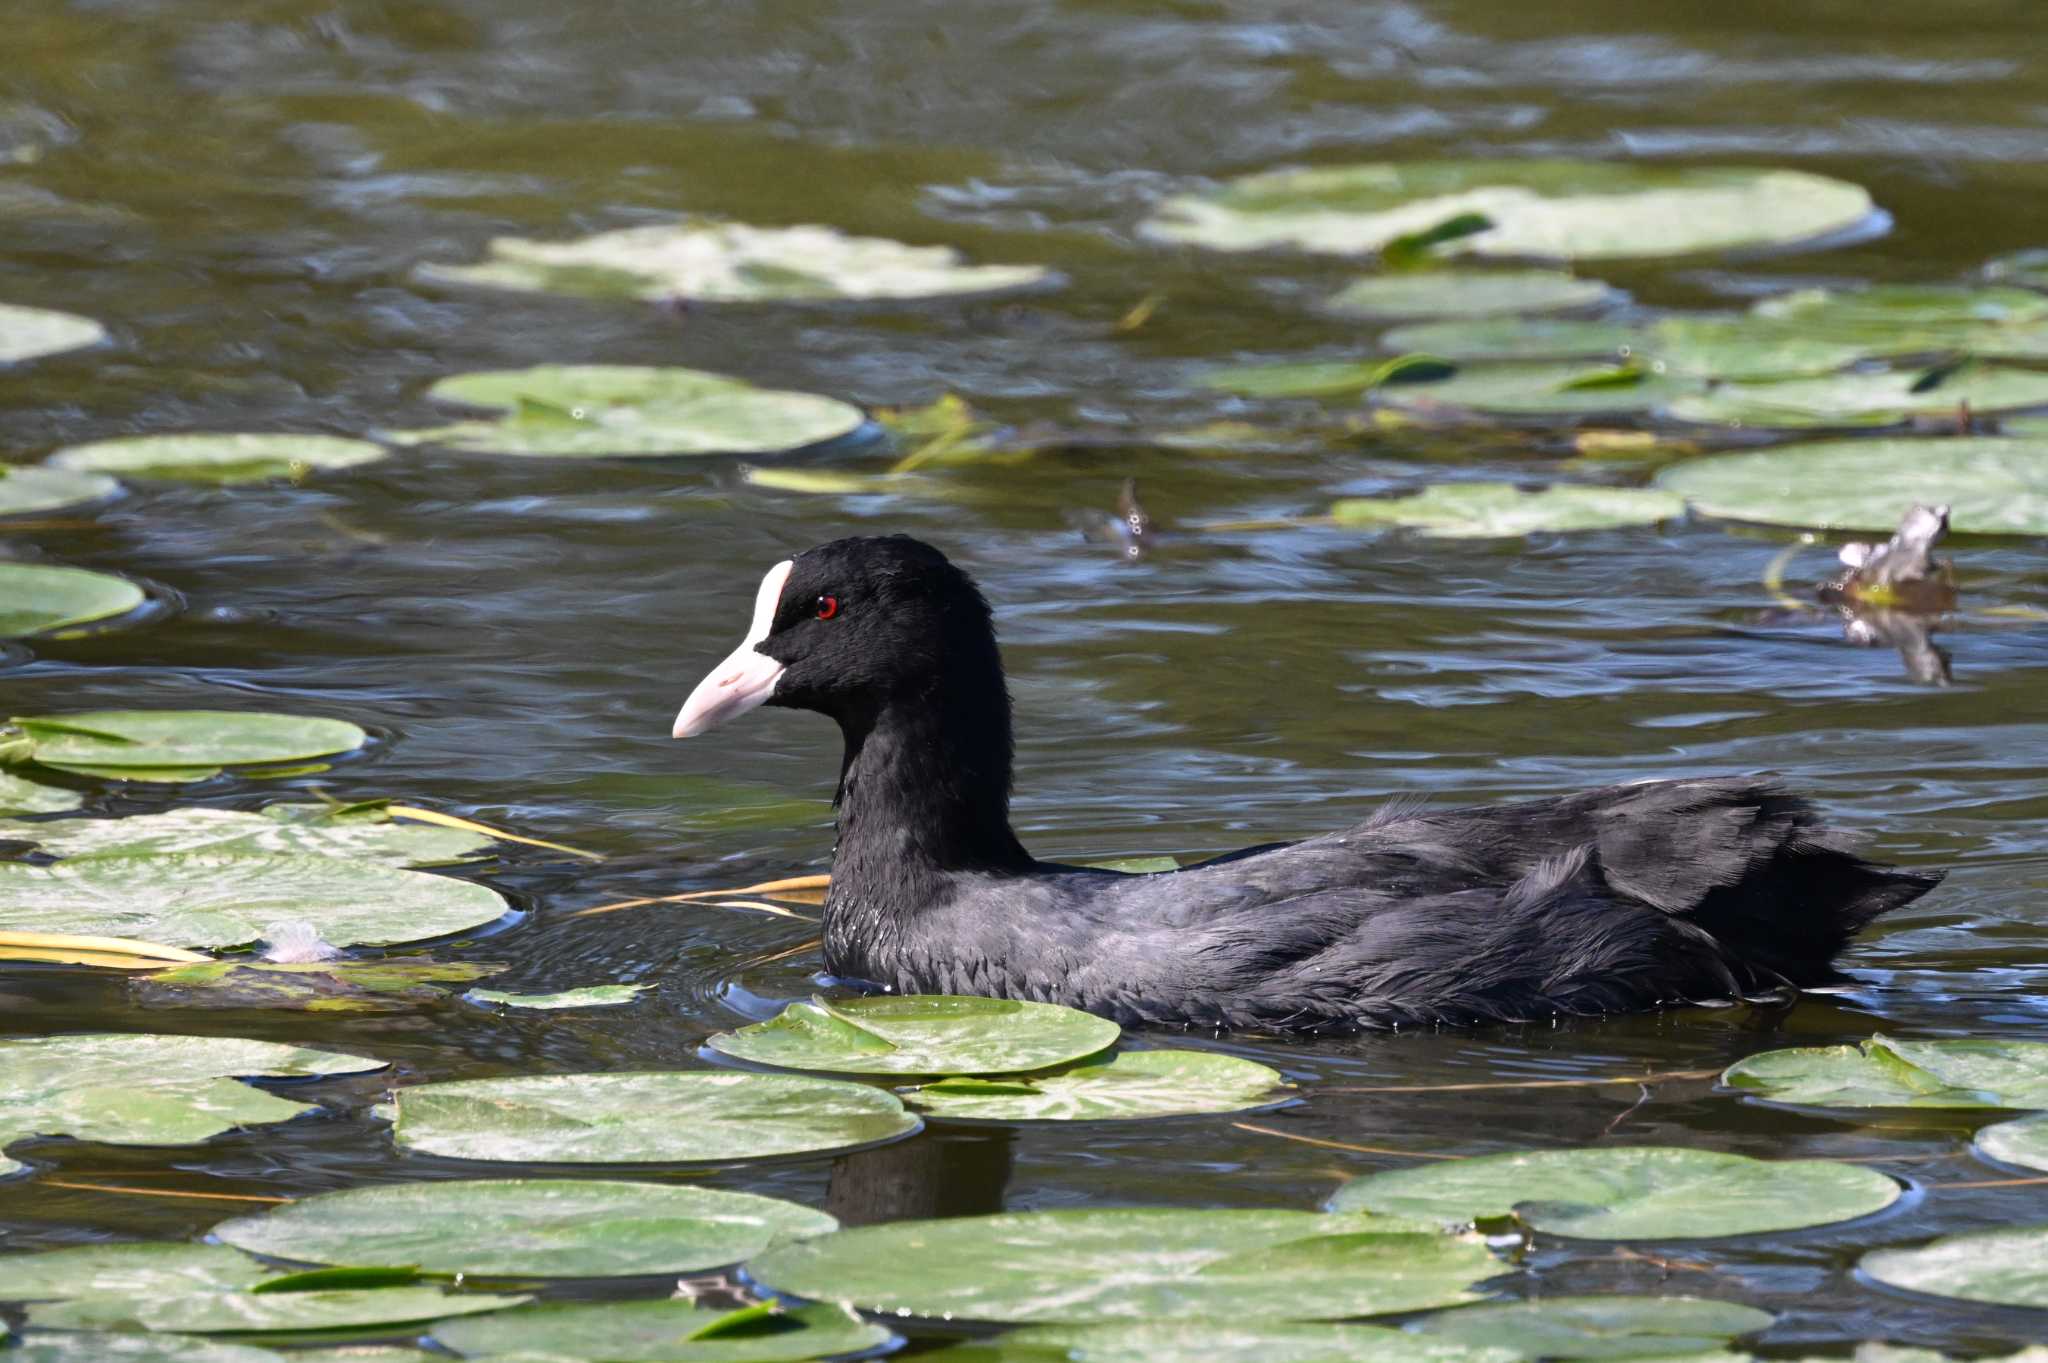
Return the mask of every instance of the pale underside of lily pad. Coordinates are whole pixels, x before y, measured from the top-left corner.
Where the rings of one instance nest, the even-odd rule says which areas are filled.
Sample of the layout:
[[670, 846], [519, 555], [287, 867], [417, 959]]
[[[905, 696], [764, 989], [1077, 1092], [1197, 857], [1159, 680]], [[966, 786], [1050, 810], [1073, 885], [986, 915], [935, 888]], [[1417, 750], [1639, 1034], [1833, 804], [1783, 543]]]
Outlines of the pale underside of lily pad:
[[268, 433], [181, 433], [120, 438], [67, 447], [49, 456], [50, 467], [136, 478], [225, 484], [300, 477], [317, 470], [337, 470], [375, 462], [388, 456], [386, 448], [367, 441], [312, 434]]
[[119, 483], [109, 476], [42, 467], [0, 464], [0, 516], [24, 515], [55, 510], [102, 500], [119, 492]]
[[1578, 484], [1556, 484], [1534, 491], [1503, 482], [1439, 483], [1402, 497], [1344, 499], [1332, 505], [1328, 517], [1340, 527], [1405, 527], [1427, 536], [1454, 538], [1507, 538], [1536, 534], [1646, 526], [1683, 516], [1685, 500], [1666, 491]]
[[404, 822], [374, 810], [331, 811], [320, 805], [280, 804], [258, 813], [197, 806], [114, 819], [81, 819], [0, 822], [0, 838], [33, 842], [52, 857], [73, 857], [100, 854], [162, 854], [195, 852], [324, 856], [396, 866], [438, 865], [462, 861], [491, 844], [489, 836], [465, 830]]
[[1121, 1029], [1108, 1019], [1058, 1005], [994, 998], [906, 995], [792, 1004], [775, 1019], [711, 1037], [708, 1046], [737, 1058], [786, 1068], [874, 1074], [1022, 1073], [1061, 1064], [1101, 1051], [1116, 1041]]
[[1136, 1119], [1244, 1110], [1284, 1101], [1292, 1094], [1282, 1074], [1266, 1066], [1216, 1052], [1150, 1050], [1125, 1052], [1044, 1074], [981, 1079], [955, 1078], [922, 1087], [909, 1095], [912, 1104], [936, 1118], [1009, 1122]]
[[118, 576], [63, 566], [0, 562], [0, 638], [24, 636], [81, 625], [121, 615], [141, 606], [147, 597], [138, 586]]
[[1717, 518], [1771, 524], [1890, 533], [1905, 510], [1916, 503], [1949, 506], [1952, 529], [1959, 533], [2048, 535], [2048, 438], [1959, 437], [1934, 439], [1839, 440], [1686, 461], [1660, 471], [1656, 485], [1683, 498], [1697, 511]]
[[100, 323], [91, 319], [59, 311], [0, 303], [0, 365], [16, 363], [101, 344], [108, 339], [108, 333]]

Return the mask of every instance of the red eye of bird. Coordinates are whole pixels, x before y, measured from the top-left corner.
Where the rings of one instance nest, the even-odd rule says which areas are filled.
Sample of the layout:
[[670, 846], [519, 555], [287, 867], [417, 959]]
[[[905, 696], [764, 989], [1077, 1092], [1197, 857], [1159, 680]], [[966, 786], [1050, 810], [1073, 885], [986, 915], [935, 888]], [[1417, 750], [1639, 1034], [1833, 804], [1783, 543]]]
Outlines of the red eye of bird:
[[817, 618], [821, 620], [829, 620], [835, 617], [839, 611], [839, 602], [836, 596], [828, 595], [822, 595], [817, 600], [816, 608]]

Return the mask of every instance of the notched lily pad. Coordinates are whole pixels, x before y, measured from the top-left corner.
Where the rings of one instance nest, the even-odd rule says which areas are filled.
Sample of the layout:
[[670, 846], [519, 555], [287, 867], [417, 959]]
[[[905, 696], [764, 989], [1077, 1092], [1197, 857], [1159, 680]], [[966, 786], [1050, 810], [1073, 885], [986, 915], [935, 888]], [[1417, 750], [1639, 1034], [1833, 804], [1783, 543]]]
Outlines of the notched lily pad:
[[491, 838], [467, 830], [397, 821], [379, 803], [345, 806], [286, 803], [270, 805], [261, 814], [207, 807], [193, 807], [113, 819], [75, 819], [14, 823], [0, 821], [0, 838], [33, 842], [51, 856], [74, 857], [101, 854], [158, 854], [195, 852], [324, 856], [396, 866], [445, 865], [463, 861], [490, 845]]
[[1660, 490], [1558, 483], [1534, 492], [1508, 483], [1463, 482], [1437, 484], [1402, 497], [1345, 499], [1334, 503], [1328, 514], [1332, 523], [1347, 527], [1404, 527], [1432, 537], [1501, 538], [1546, 533], [1642, 526], [1682, 517], [1687, 506], [1682, 498]]
[[0, 638], [32, 635], [120, 616], [142, 605], [146, 599], [142, 590], [124, 578], [70, 567], [0, 562]]
[[119, 483], [108, 476], [35, 466], [22, 466], [0, 463], [0, 516], [11, 516], [45, 512], [103, 500], [119, 492]]
[[1428, 1336], [1512, 1350], [1524, 1358], [1609, 1359], [1684, 1356], [1717, 1351], [1733, 1338], [1766, 1330], [1775, 1318], [1768, 1312], [1734, 1303], [1691, 1297], [1568, 1296], [1466, 1307], [1422, 1318], [1412, 1327]]
[[737, 1058], [784, 1068], [854, 1073], [926, 1075], [1016, 1073], [1047, 1068], [1091, 1055], [1116, 1042], [1121, 1030], [1114, 1022], [1058, 1005], [979, 997], [902, 995], [791, 1004], [778, 1018], [711, 1037], [709, 1047]]
[[108, 340], [108, 333], [101, 324], [91, 319], [59, 311], [0, 303], [0, 365], [12, 364], [100, 344]]
[[1489, 317], [1587, 308], [1613, 300], [1616, 292], [1602, 282], [1551, 270], [1477, 271], [1427, 270], [1374, 275], [1356, 281], [1327, 301], [1328, 309], [1350, 316], [1381, 319]]
[[1877, 1282], [1903, 1290], [1996, 1305], [2048, 1308], [2048, 1225], [1945, 1236], [1915, 1248], [1877, 1250], [1863, 1256], [1859, 1271]]
[[1825, 1107], [1901, 1107], [1951, 1109], [2048, 1108], [2048, 1043], [1997, 1039], [1905, 1040], [1879, 1035], [1857, 1045], [1783, 1049], [1754, 1055], [1728, 1068], [1721, 1082], [1770, 1101]]
[[311, 434], [269, 433], [182, 433], [113, 439], [67, 447], [49, 456], [48, 467], [134, 478], [221, 484], [245, 483], [287, 478], [297, 480], [313, 472], [337, 470], [375, 462], [388, 456], [386, 448], [366, 441]]
[[1292, 1096], [1284, 1076], [1267, 1066], [1214, 1052], [1147, 1050], [1124, 1052], [1047, 1073], [993, 1078], [954, 1077], [921, 1087], [909, 1095], [912, 1104], [930, 1115], [947, 1119], [1009, 1122], [1135, 1119], [1234, 1111], [1270, 1105]]
[[513, 1312], [441, 1323], [432, 1328], [433, 1339], [467, 1357], [519, 1357], [530, 1353], [568, 1359], [601, 1358], [613, 1363], [787, 1363], [870, 1350], [888, 1342], [891, 1332], [835, 1305], [809, 1305], [780, 1310], [759, 1306], [726, 1311], [674, 1300], [538, 1304]]

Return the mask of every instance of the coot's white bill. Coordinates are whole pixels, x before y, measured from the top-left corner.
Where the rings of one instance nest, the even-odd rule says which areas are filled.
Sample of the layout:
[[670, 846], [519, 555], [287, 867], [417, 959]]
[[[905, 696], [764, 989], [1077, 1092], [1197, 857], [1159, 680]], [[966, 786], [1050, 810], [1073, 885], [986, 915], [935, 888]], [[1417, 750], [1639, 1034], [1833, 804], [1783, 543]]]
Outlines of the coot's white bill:
[[769, 569], [758, 588], [752, 621], [747, 634], [738, 647], [697, 685], [679, 712], [672, 730], [674, 738], [698, 736], [769, 699], [785, 669], [782, 663], [757, 651], [755, 646], [767, 638], [793, 564], [787, 559]]

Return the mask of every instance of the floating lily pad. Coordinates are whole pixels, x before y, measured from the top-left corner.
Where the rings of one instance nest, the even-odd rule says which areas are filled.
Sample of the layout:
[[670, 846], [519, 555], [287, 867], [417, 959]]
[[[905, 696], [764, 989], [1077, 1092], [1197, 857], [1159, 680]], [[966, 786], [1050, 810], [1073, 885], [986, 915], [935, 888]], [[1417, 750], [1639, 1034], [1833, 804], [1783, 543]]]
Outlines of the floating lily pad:
[[31, 740], [30, 758], [47, 766], [90, 773], [142, 773], [137, 779], [180, 779], [163, 773], [195, 773], [182, 779], [204, 779], [225, 766], [293, 762], [350, 751], [368, 741], [363, 729], [347, 721], [255, 711], [130, 711], [96, 711], [17, 717], [12, 720]]
[[1366, 1217], [1282, 1211], [1166, 1209], [1089, 1209], [900, 1222], [847, 1230], [774, 1250], [746, 1265], [749, 1275], [775, 1290], [879, 1312], [964, 1320], [1082, 1322], [1189, 1316], [1329, 1319], [1431, 1308], [1475, 1299], [1468, 1288], [1504, 1270], [1476, 1236], [1431, 1235]]
[[221, 484], [245, 483], [284, 478], [298, 479], [316, 470], [335, 470], [375, 462], [388, 456], [386, 448], [366, 441], [311, 434], [269, 433], [185, 433], [113, 439], [60, 449], [47, 462], [51, 467], [126, 477]]
[[1662, 469], [1654, 482], [1708, 516], [1759, 523], [1891, 533], [1904, 509], [1916, 503], [1950, 506], [1951, 527], [1956, 533], [2048, 535], [2048, 440], [1971, 437], [1932, 440], [1898, 439], [1819, 442], [1785, 449], [1690, 460]]
[[991, 1079], [954, 1077], [920, 1088], [909, 1096], [913, 1105], [938, 1118], [1008, 1122], [1130, 1119], [1233, 1111], [1272, 1104], [1289, 1096], [1283, 1075], [1263, 1065], [1213, 1052], [1150, 1050], [1126, 1052], [1048, 1073]]
[[1697, 422], [1792, 429], [1814, 427], [1897, 424], [1916, 416], [1946, 416], [1965, 410], [1982, 415], [2048, 405], [2048, 372], [1976, 363], [1949, 372], [1856, 372], [1756, 383], [1731, 382], [1674, 397], [1666, 409], [1672, 418]]
[[1615, 297], [1613, 289], [1601, 282], [1553, 270], [1481, 271], [1424, 270], [1371, 276], [1355, 281], [1329, 300], [1327, 307], [1342, 314], [1371, 318], [1467, 318], [1568, 310], [1598, 305]]
[[282, 963], [224, 960], [158, 970], [132, 981], [131, 990], [140, 1006], [152, 1008], [285, 1009], [312, 1012], [392, 1012], [441, 1003], [449, 997], [446, 984], [467, 983], [503, 968], [483, 963], [386, 958], [374, 960], [335, 960], [312, 963]]
[[0, 637], [19, 637], [118, 616], [139, 607], [147, 598], [132, 582], [116, 576], [61, 566], [0, 563]]
[[297, 1358], [249, 1345], [182, 1336], [88, 1332], [36, 1333], [19, 1340], [5, 1355], [10, 1363], [294, 1363]]
[[1853, 290], [1803, 290], [1760, 301], [1753, 310], [1756, 316], [1790, 321], [1816, 336], [1853, 337], [1876, 334], [1920, 338], [1920, 343], [1937, 338], [1963, 338], [1986, 325], [2016, 325], [2048, 320], [2048, 295], [2022, 288], [1943, 285], [1877, 285]]
[[1879, 1283], [1909, 1291], [1991, 1304], [2048, 1308], [2048, 1225], [1945, 1236], [1916, 1248], [1879, 1250], [1866, 1254], [1858, 1264], [1861, 1272]]
[[977, 997], [907, 995], [791, 1004], [778, 1018], [711, 1037], [708, 1046], [741, 1059], [785, 1068], [855, 1073], [921, 1075], [1015, 1073], [1047, 1068], [1094, 1054], [1117, 1041], [1121, 1029], [1112, 1021], [1059, 1005]]
[[59, 311], [0, 303], [0, 365], [15, 363], [100, 344], [108, 339], [108, 333], [101, 324], [91, 319]]
[[1626, 365], [1620, 367], [1567, 363], [1501, 363], [1464, 367], [1438, 381], [1407, 383], [1375, 389], [1374, 399], [1384, 405], [1414, 411], [1465, 411], [1497, 417], [1621, 415], [1659, 410], [1700, 386], [1697, 381]]
[[851, 236], [817, 224], [771, 228], [692, 217], [672, 224], [654, 224], [606, 232], [568, 242], [544, 242], [504, 236], [490, 241], [487, 260], [473, 266], [427, 265], [419, 273], [430, 281], [592, 297], [629, 297], [649, 301], [763, 302], [905, 299], [1005, 291], [1042, 284], [1053, 278], [1049, 269], [1033, 265], [969, 265], [949, 246], [916, 246], [881, 238]]
[[503, 412], [500, 419], [473, 421], [391, 437], [403, 443], [434, 445], [475, 452], [544, 457], [616, 457], [712, 454], [776, 454], [837, 439], [860, 429], [867, 420], [860, 409], [842, 401], [808, 393], [762, 389], [738, 379], [691, 369], [588, 365], [477, 372], [440, 380], [427, 393], [436, 400]]
[[119, 936], [196, 949], [247, 946], [283, 923], [309, 922], [331, 946], [388, 945], [444, 936], [492, 922], [510, 911], [504, 899], [486, 886], [447, 877], [331, 857], [213, 853], [87, 856], [46, 866], [0, 863], [0, 930]]
[[1857, 1045], [1782, 1049], [1754, 1055], [1730, 1067], [1722, 1076], [1722, 1083], [1775, 1102], [1828, 1107], [2006, 1108], [2048, 1108], [2048, 1043], [1996, 1039], [1904, 1040], [1879, 1035]]
[[83, 796], [79, 792], [31, 780], [8, 771], [0, 770], [0, 814], [11, 815], [61, 812], [78, 808], [83, 804]]
[[764, 1158], [867, 1146], [910, 1134], [921, 1125], [894, 1094], [868, 1085], [795, 1076], [723, 1072], [648, 1072], [541, 1076], [447, 1082], [400, 1088], [394, 1096], [394, 1138], [400, 1147], [460, 1159], [582, 1164], [679, 1163]]
[[352, 1265], [410, 1265], [431, 1272], [485, 1276], [596, 1277], [685, 1273], [737, 1262], [775, 1245], [837, 1229], [834, 1217], [778, 1199], [692, 1186], [606, 1181], [513, 1179], [383, 1185], [320, 1194], [260, 1215], [228, 1221], [212, 1231], [224, 1243], [281, 1259]]
[[1403, 497], [1343, 499], [1333, 504], [1328, 515], [1335, 524], [1354, 527], [1405, 527], [1433, 537], [1484, 538], [1650, 525], [1684, 515], [1684, 499], [1664, 491], [1561, 483], [1534, 492], [1508, 483], [1465, 482], [1436, 484]]
[[585, 987], [544, 994], [529, 994], [487, 989], [473, 989], [464, 996], [469, 1002], [503, 1007], [538, 1010], [560, 1010], [618, 1006], [631, 1003], [639, 994], [653, 986], [642, 984], [611, 984]]
[[111, 477], [36, 466], [19, 466], [0, 464], [0, 517], [43, 512], [103, 500], [119, 491], [119, 483]]
[[223, 1246], [182, 1243], [95, 1244], [0, 1257], [0, 1300], [25, 1302], [92, 1297], [136, 1298], [175, 1295], [180, 1293], [242, 1290], [274, 1275], [274, 1271], [241, 1251]]
[[289, 854], [340, 858], [395, 866], [448, 864], [463, 860], [491, 844], [488, 836], [463, 830], [394, 820], [379, 807], [277, 804], [260, 814], [198, 806], [115, 819], [73, 819], [18, 823], [0, 822], [0, 837], [34, 842], [52, 856], [71, 857], [105, 853], [146, 854], [201, 852], [241, 854]]
[[1610, 321], [1554, 318], [1496, 317], [1411, 324], [1390, 330], [1380, 338], [1380, 348], [1390, 352], [1415, 352], [1438, 355], [1453, 361], [1568, 360], [1602, 360], [1614, 364], [1643, 348], [1646, 332], [1634, 324]]
[[2034, 1117], [1990, 1126], [1977, 1133], [1975, 1144], [1980, 1152], [1990, 1158], [2032, 1169], [2048, 1171], [2048, 1117]]
[[1642, 1358], [1714, 1352], [1732, 1338], [1767, 1329], [1775, 1318], [1768, 1312], [1730, 1302], [1688, 1297], [1570, 1296], [1465, 1307], [1423, 1318], [1412, 1327], [1433, 1336], [1510, 1349], [1527, 1358], [1596, 1359]]
[[88, 1033], [55, 1037], [0, 1040], [0, 1148], [29, 1135], [60, 1135], [112, 1144], [173, 1145], [197, 1143], [236, 1127], [289, 1119], [312, 1109], [240, 1083], [246, 1077], [291, 1078], [356, 1073], [381, 1068], [383, 1062], [356, 1056], [238, 1038]]
[[1635, 351], [1675, 373], [1714, 379], [1768, 381], [1832, 374], [1871, 356], [1902, 352], [1889, 350], [1878, 340], [1845, 340], [1814, 336], [1793, 325], [1753, 317], [1683, 316], [1660, 319], [1635, 345]]
[[[447, 1292], [432, 1286], [391, 1287], [265, 1292], [193, 1293], [131, 1303], [134, 1319], [148, 1330], [195, 1334], [235, 1333], [271, 1335], [387, 1327], [504, 1309], [531, 1301], [530, 1296]], [[37, 1324], [57, 1319], [59, 1312], [32, 1313]]]
[[2048, 290], [2048, 248], [2030, 248], [2001, 256], [1990, 261], [1984, 268], [1985, 276], [1993, 280], [2030, 288]]
[[1516, 1363], [1525, 1355], [1509, 1348], [1468, 1345], [1454, 1340], [1433, 1338], [1394, 1328], [1372, 1325], [1212, 1320], [1149, 1320], [1117, 1325], [1032, 1326], [920, 1356], [929, 1363]]
[[536, 1305], [501, 1315], [438, 1323], [431, 1332], [438, 1342], [469, 1357], [538, 1353], [573, 1358], [601, 1358], [610, 1363], [786, 1363], [871, 1350], [889, 1341], [890, 1332], [834, 1305], [810, 1305], [779, 1311], [758, 1307], [726, 1312], [674, 1299]]
[[1440, 254], [1563, 260], [1660, 257], [1799, 243], [1857, 226], [1874, 211], [1868, 193], [1856, 185], [1800, 172], [1736, 167], [1688, 168], [1641, 163], [1534, 160], [1482, 160], [1360, 164], [1274, 171], [1235, 179], [1210, 192], [1169, 198], [1140, 228], [1147, 237], [1226, 250], [1284, 247], [1343, 254], [1371, 253], [1465, 215], [1481, 215], [1491, 226], [1442, 244]]
[[1668, 1239], [1740, 1235], [1826, 1224], [1870, 1214], [1890, 1205], [1901, 1194], [1897, 1182], [1874, 1170], [1834, 1161], [1769, 1161], [1710, 1151], [1659, 1147], [1597, 1147], [1514, 1153], [1450, 1161], [1368, 1175], [1344, 1185], [1330, 1202], [1334, 1211], [1365, 1211], [1448, 1223], [1513, 1215], [1538, 1231], [1589, 1239]]

